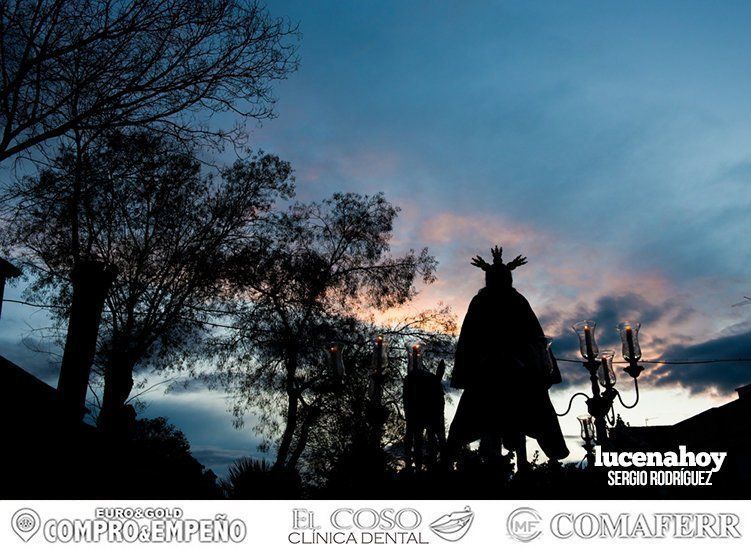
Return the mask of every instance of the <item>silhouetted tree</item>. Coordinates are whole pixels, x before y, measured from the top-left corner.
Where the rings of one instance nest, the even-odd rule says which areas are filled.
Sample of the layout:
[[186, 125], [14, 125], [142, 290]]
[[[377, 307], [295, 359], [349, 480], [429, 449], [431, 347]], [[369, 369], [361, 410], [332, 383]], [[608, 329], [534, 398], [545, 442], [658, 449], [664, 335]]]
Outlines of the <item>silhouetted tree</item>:
[[128, 445], [108, 450], [112, 452], [109, 456], [98, 456], [103, 459], [98, 465], [106, 474], [99, 482], [104, 486], [97, 491], [103, 496], [171, 498], [217, 498], [221, 492], [216, 480], [216, 475], [201, 464], [192, 456], [189, 443], [184, 433], [162, 416], [151, 419], [140, 419], [136, 422], [132, 440]]
[[[133, 386], [133, 369], [138, 365], [180, 365], [179, 353], [197, 351], [196, 341], [208, 332], [205, 324], [222, 305], [221, 297], [238, 254], [251, 263], [257, 255], [260, 224], [277, 198], [289, 196], [293, 190], [290, 165], [275, 156], [260, 154], [213, 173], [204, 173], [195, 155], [172, 139], [143, 132], [128, 134], [116, 132], [99, 141], [81, 166], [74, 151], [64, 148], [54, 162], [37, 177], [27, 177], [16, 183], [12, 193], [18, 198], [6, 208], [5, 243], [14, 246], [35, 274], [27, 294], [58, 306], [54, 311], [59, 321], [64, 323], [70, 302], [69, 271], [80, 258], [95, 259], [115, 269], [118, 274], [108, 296], [99, 343], [98, 364], [104, 372], [104, 395], [100, 420], [121, 427], [128, 418], [124, 407]], [[77, 190], [75, 180], [85, 183]], [[70, 208], [74, 200], [80, 207]]]
[[284, 20], [272, 17], [265, 8], [250, 0], [139, 0], [0, 0], [0, 161], [61, 136], [75, 134], [75, 141], [96, 139], [101, 132], [117, 128], [149, 127], [181, 139], [209, 139], [213, 141], [242, 136], [242, 131], [223, 133], [200, 123], [208, 114], [224, 111], [258, 119], [270, 116], [274, 100], [269, 83], [286, 77], [296, 66], [296, 28]]
[[435, 260], [425, 250], [394, 256], [389, 253], [391, 232], [398, 210], [380, 194], [369, 196], [347, 193], [317, 203], [294, 205], [287, 211], [275, 216], [266, 233], [260, 262], [242, 261], [235, 272], [239, 285], [249, 288], [234, 323], [236, 328], [224, 343], [225, 354], [218, 364], [224, 379], [237, 394], [235, 412], [239, 418], [249, 407], [260, 412], [260, 430], [269, 440], [279, 436], [274, 467], [294, 469], [305, 447], [310, 429], [320, 416], [319, 406], [308, 400], [327, 375], [324, 352], [331, 340], [344, 339], [355, 324], [355, 315], [370, 308], [383, 309], [403, 304], [414, 296], [416, 278], [428, 283], [434, 278]]

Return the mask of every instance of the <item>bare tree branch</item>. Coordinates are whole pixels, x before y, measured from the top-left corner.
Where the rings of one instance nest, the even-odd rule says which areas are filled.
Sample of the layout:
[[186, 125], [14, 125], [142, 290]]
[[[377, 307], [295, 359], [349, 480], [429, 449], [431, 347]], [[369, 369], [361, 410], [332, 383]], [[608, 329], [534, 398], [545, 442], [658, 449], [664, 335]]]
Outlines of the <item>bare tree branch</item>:
[[176, 138], [217, 144], [242, 138], [242, 126], [226, 133], [198, 123], [207, 120], [210, 113], [232, 112], [243, 118], [263, 119], [273, 115], [272, 82], [284, 78], [297, 67], [297, 27], [284, 19], [272, 17], [265, 8], [253, 0], [140, 0], [0, 0], [0, 162], [79, 129], [96, 137], [101, 131], [116, 128], [151, 126]]

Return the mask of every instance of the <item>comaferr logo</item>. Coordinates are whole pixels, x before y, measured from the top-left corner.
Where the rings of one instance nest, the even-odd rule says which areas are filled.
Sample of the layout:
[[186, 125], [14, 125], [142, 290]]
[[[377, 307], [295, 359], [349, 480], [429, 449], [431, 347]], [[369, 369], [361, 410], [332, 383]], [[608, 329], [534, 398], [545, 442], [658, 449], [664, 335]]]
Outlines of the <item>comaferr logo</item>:
[[[741, 521], [738, 515], [731, 513], [625, 513], [561, 512], [554, 515], [548, 523], [551, 535], [560, 539], [658, 539], [663, 538], [686, 539], [711, 539], [742, 538]], [[506, 524], [509, 536], [518, 542], [529, 542], [537, 539], [542, 535], [547, 519], [542, 517], [535, 509], [523, 507], [515, 510], [508, 516]]]
[[534, 509], [527, 507], [523, 507], [517, 509], [511, 513], [507, 519], [506, 525], [508, 534], [513, 538], [522, 542], [529, 542], [540, 536], [542, 532], [542, 520], [540, 514]]
[[741, 538], [740, 519], [735, 513], [677, 513], [633, 514], [623, 513], [616, 515], [605, 513], [574, 513], [564, 512], [554, 515], [550, 522], [550, 528], [553, 535], [561, 539], [576, 537], [584, 539], [599, 538], [692, 538], [702, 539]]

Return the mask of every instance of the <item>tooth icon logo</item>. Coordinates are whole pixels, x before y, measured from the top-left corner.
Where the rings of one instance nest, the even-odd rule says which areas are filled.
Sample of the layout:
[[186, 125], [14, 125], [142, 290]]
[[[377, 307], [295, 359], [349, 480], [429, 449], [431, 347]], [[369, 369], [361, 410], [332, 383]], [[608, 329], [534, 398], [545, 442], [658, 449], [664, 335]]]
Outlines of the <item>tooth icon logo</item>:
[[454, 512], [441, 516], [429, 525], [432, 532], [444, 540], [452, 542], [462, 539], [471, 526], [474, 518], [474, 512], [472, 512], [469, 506], [466, 506], [463, 511]]
[[12, 516], [11, 524], [13, 531], [25, 542], [27, 542], [36, 534], [40, 527], [40, 520], [39, 516], [34, 510], [27, 508], [21, 508]]

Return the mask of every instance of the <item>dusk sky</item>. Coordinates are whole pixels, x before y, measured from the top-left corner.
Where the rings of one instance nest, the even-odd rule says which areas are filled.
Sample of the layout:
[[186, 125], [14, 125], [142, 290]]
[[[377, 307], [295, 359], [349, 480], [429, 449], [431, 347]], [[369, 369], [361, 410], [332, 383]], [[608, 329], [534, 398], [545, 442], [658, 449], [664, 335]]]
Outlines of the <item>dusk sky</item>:
[[[530, 263], [515, 272], [515, 284], [534, 307], [559, 356], [575, 357], [575, 337], [569, 325], [585, 318], [597, 319], [602, 348], [615, 346], [615, 323], [627, 319], [641, 320], [645, 358], [751, 358], [751, 307], [730, 307], [751, 293], [748, 273], [751, 244], [748, 219], [751, 206], [751, 4], [698, 2], [274, 2], [269, 3], [270, 11], [301, 23], [300, 70], [276, 87], [278, 117], [253, 130], [251, 143], [292, 162], [296, 172], [299, 200], [318, 199], [337, 191], [382, 192], [402, 209], [394, 234], [394, 250], [428, 246], [439, 261], [438, 281], [421, 292], [414, 309], [449, 303], [461, 321], [471, 296], [483, 285], [482, 272], [469, 265], [470, 257], [501, 243], [508, 257], [526, 254]], [[751, 382], [751, 363], [649, 367], [640, 379], [644, 389], [639, 407], [622, 415], [634, 425], [672, 423], [734, 398], [733, 388]], [[189, 436], [197, 457], [222, 474], [230, 458], [257, 453], [252, 432], [233, 430], [225, 396], [199, 387], [165, 396], [158, 389], [145, 397], [147, 415], [166, 415]], [[18, 342], [44, 321], [44, 314], [6, 303], [0, 345], [1, 353], [55, 384], [56, 374], [45, 355], [30, 354]], [[554, 404], [561, 411], [575, 387], [585, 381], [581, 365], [561, 363], [565, 385], [554, 391]], [[563, 423], [572, 451], [579, 447], [575, 415], [585, 410], [581, 401]], [[629, 378], [621, 373], [619, 383], [628, 402], [633, 394]], [[14, 287], [7, 297], [17, 297], [23, 287]]]

